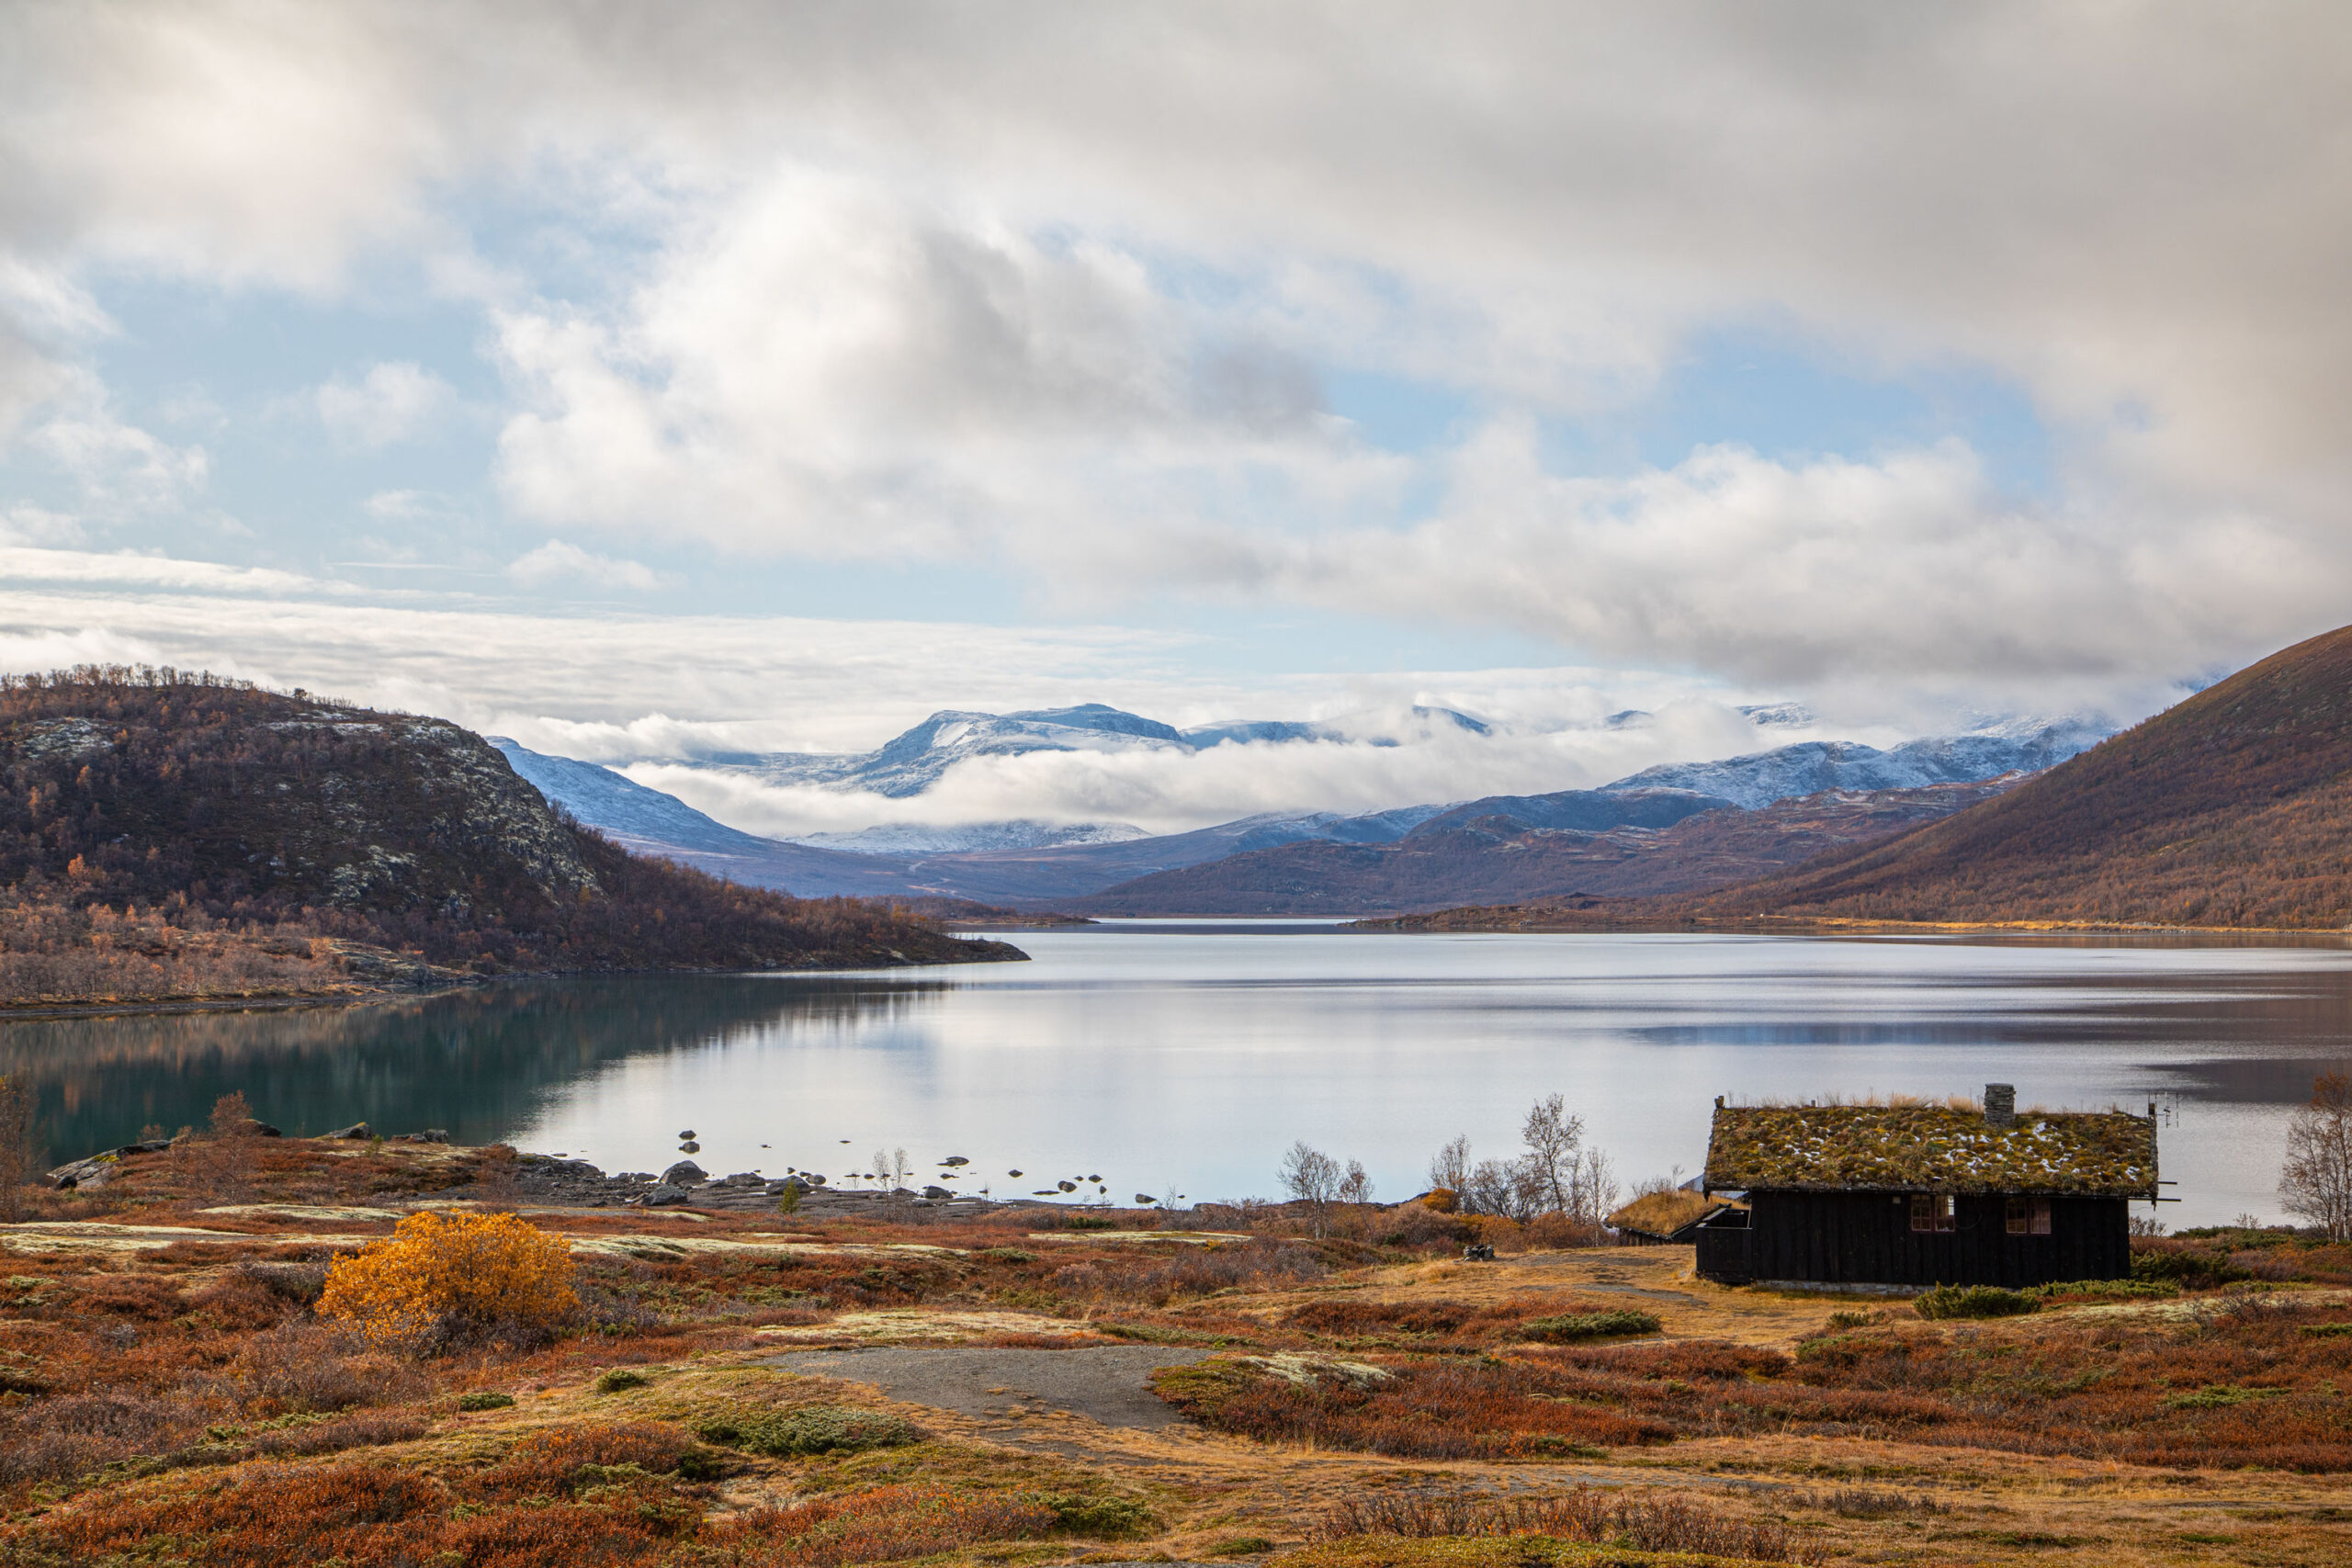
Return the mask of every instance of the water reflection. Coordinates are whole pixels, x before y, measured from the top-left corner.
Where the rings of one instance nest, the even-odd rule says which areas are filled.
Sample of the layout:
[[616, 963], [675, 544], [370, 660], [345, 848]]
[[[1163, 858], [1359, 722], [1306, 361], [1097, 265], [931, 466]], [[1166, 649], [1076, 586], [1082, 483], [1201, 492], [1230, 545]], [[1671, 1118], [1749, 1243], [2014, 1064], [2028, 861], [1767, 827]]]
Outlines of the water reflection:
[[816, 976], [785, 989], [747, 976], [640, 977], [513, 983], [412, 1001], [363, 1006], [27, 1021], [0, 1026], [0, 1072], [37, 1086], [45, 1138], [62, 1158], [127, 1141], [147, 1126], [202, 1125], [217, 1096], [242, 1090], [260, 1118], [294, 1134], [320, 1132], [360, 1119], [390, 1133], [439, 1126], [462, 1142], [490, 1142], [531, 1121], [548, 1097], [616, 1062], [783, 1032], [834, 1032], [905, 1014], [940, 984]]
[[922, 1169], [952, 1151], [973, 1158], [966, 1180], [1027, 1191], [1037, 1178], [1101, 1174], [1118, 1198], [1173, 1185], [1200, 1198], [1271, 1191], [1279, 1154], [1295, 1137], [1365, 1161], [1388, 1197], [1417, 1191], [1430, 1151], [1459, 1132], [1485, 1153], [1507, 1153], [1530, 1098], [1562, 1090], [1629, 1179], [1701, 1163], [1712, 1097], [1903, 1091], [1939, 1096], [2012, 1080], [2025, 1103], [2168, 1107], [2163, 1164], [2185, 1199], [2175, 1223], [2277, 1211], [2272, 1193], [2287, 1109], [2308, 1096], [2312, 1075], [2352, 1058], [2352, 954], [2338, 939], [2274, 944], [2113, 940], [1792, 940], [1702, 936], [1374, 935], [1322, 929], [1142, 924], [1022, 935], [1035, 963], [859, 976], [642, 977], [517, 984], [396, 1006], [0, 1025], [0, 1067], [40, 1085], [53, 1149], [71, 1155], [203, 1119], [217, 1094], [242, 1089], [263, 1117], [296, 1132], [361, 1119], [584, 1155], [611, 1168], [660, 1168], [682, 1127], [696, 1127], [713, 1169], [856, 1168], [877, 1148], [907, 1147]]

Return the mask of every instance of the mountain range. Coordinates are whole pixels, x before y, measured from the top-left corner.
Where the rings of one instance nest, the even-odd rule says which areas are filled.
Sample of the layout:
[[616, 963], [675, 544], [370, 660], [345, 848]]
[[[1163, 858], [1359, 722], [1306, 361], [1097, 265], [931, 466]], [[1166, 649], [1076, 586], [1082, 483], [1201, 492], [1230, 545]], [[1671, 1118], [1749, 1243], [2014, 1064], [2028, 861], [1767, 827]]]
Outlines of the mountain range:
[[[578, 818], [639, 852], [667, 855], [736, 880], [811, 895], [964, 899], [1003, 906], [1125, 913], [1381, 913], [1463, 900], [1708, 889], [1794, 864], [1826, 849], [1881, 838], [1972, 804], [1991, 779], [2007, 783], [2080, 750], [2105, 731], [2086, 721], [2013, 724], [1881, 750], [1851, 742], [1808, 741], [1719, 761], [1655, 767], [1596, 789], [1418, 805], [1371, 814], [1263, 814], [1184, 833], [1148, 836], [1125, 824], [1010, 822], [944, 827], [891, 826], [780, 841], [741, 832], [605, 768], [534, 752], [504, 739], [495, 740], [516, 772]], [[707, 758], [698, 765], [769, 780], [915, 797], [961, 761], [1031, 751], [1295, 743], [1374, 730], [1271, 721], [1181, 729], [1099, 704], [1002, 715], [940, 711], [872, 752], [841, 757], [790, 753]], [[1418, 707], [1401, 716], [1403, 725], [1484, 734], [1484, 722], [1448, 709]], [[1802, 709], [1757, 709], [1757, 723], [1806, 723]], [[1802, 797], [1810, 805], [1774, 811], [1776, 804]]]
[[1533, 929], [1745, 925], [1771, 921], [1950, 922], [2335, 931], [2352, 929], [2352, 626], [2292, 646], [1973, 807], [1883, 840], [1831, 852], [1792, 869], [1696, 896], [1554, 897], [1408, 917], [1394, 923], [1415, 929]]

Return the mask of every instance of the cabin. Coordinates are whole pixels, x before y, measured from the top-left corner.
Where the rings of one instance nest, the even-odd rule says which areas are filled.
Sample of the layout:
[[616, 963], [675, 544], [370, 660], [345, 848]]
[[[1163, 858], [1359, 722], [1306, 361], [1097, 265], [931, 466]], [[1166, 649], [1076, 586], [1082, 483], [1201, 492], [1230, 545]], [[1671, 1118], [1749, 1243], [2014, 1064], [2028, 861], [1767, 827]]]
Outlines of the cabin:
[[1642, 1246], [1693, 1243], [1698, 1227], [1719, 1213], [1746, 1206], [1724, 1198], [1710, 1196], [1688, 1187], [1643, 1194], [1609, 1215], [1603, 1223], [1617, 1234], [1622, 1244]]
[[2129, 1276], [2129, 1203], [2158, 1198], [2155, 1114], [2016, 1112], [2013, 1087], [1988, 1084], [1982, 1109], [1921, 1104], [1738, 1107], [1717, 1099], [1702, 1190], [1745, 1194], [1747, 1208], [1711, 1214], [1694, 1232], [1698, 1272], [1719, 1282], [1866, 1288], [1983, 1284], [2016, 1288], [2046, 1282]]

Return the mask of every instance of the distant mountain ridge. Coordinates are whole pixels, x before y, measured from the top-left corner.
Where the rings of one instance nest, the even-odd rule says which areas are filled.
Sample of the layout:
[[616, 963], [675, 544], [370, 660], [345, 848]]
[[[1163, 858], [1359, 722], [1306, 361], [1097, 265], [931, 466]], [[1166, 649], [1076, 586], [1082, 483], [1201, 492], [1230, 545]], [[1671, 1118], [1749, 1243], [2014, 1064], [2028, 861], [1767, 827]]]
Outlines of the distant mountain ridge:
[[[1185, 730], [1096, 702], [1075, 706], [1001, 714], [941, 709], [868, 753], [726, 753], [674, 760], [678, 764], [757, 778], [766, 782], [860, 790], [899, 800], [923, 794], [959, 763], [988, 757], [1012, 757], [1044, 751], [1198, 751], [1224, 744], [1283, 744], [1350, 740], [1385, 747], [1400, 741], [1376, 726], [1371, 716], [1315, 722], [1249, 721], [1214, 725]], [[1487, 734], [1486, 723], [1451, 709], [1414, 706], [1401, 716], [1414, 727]]]
[[2112, 726], [2084, 719], [2023, 722], [1962, 735], [1914, 739], [1883, 750], [1853, 741], [1809, 741], [1724, 761], [1657, 765], [1601, 787], [1607, 790], [1672, 788], [1715, 795], [1753, 810], [1777, 800], [1832, 791], [1912, 789], [1986, 779], [2007, 773], [2041, 772], [2084, 751], [2112, 732]]
[[[723, 875], [801, 894], [959, 899], [1017, 907], [1074, 907], [1112, 893], [1137, 911], [1150, 899], [1205, 897], [1217, 908], [1338, 909], [1363, 913], [1433, 906], [1451, 898], [1523, 897], [1590, 890], [1588, 868], [1608, 862], [1607, 887], [1623, 892], [1655, 871], [1659, 892], [1713, 886], [1789, 865], [1808, 855], [1958, 808], [1950, 786], [2019, 777], [2087, 744], [2096, 725], [2028, 721], [1882, 750], [1849, 742], [1805, 742], [1724, 761], [1647, 769], [1599, 788], [1421, 805], [1351, 816], [1325, 812], [1263, 814], [1180, 834], [1148, 836], [1122, 824], [1000, 823], [884, 826], [852, 834], [808, 834], [786, 842], [742, 833], [610, 771], [503, 744], [515, 770], [577, 815], [645, 852], [664, 853]], [[1084, 745], [1179, 747], [1215, 734], [1217, 744], [1275, 742], [1310, 726], [1238, 725], [1185, 731], [1095, 704], [999, 716], [942, 711], [871, 754], [820, 759], [825, 777], [913, 791], [966, 757]], [[1691, 851], [1681, 858], [1618, 851], [1708, 812], [1766, 813], [1777, 801], [1838, 797], [1751, 825], [1737, 854]], [[1419, 840], [1376, 877], [1314, 846], [1391, 846]], [[1480, 722], [1444, 709], [1413, 709], [1408, 718], [1471, 732]], [[728, 768], [772, 778], [807, 760], [777, 755]], [[1541, 834], [1620, 835], [1617, 840], [1575, 852]], [[1355, 892], [1306, 887], [1312, 866], [1328, 867]], [[1294, 852], [1211, 873], [1193, 869], [1291, 847]], [[1810, 717], [1786, 707], [1757, 711], [1777, 724]], [[1788, 854], [1759, 846], [1774, 831], [1788, 838]], [[1686, 834], [1676, 842], [1715, 843], [1723, 835]], [[1394, 870], [1408, 863], [1421, 868], [1421, 884]], [[1539, 863], [1555, 881], [1529, 877]], [[1489, 857], [1486, 874], [1464, 863]]]

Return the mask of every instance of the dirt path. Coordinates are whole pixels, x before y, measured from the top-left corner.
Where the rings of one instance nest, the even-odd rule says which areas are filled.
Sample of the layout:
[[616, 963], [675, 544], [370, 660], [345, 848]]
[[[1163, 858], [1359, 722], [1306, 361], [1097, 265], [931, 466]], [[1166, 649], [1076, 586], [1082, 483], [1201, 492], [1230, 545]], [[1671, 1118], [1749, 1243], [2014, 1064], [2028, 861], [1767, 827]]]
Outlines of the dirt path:
[[1106, 1427], [1159, 1432], [1182, 1421], [1176, 1412], [1150, 1391], [1145, 1380], [1158, 1367], [1190, 1364], [1212, 1353], [1208, 1350], [1141, 1346], [1084, 1347], [1063, 1349], [906, 1346], [787, 1353], [765, 1359], [765, 1363], [799, 1374], [821, 1376], [873, 1385], [891, 1398], [977, 1417], [1001, 1417], [1016, 1414], [1024, 1406], [1043, 1406], [1085, 1416]]

